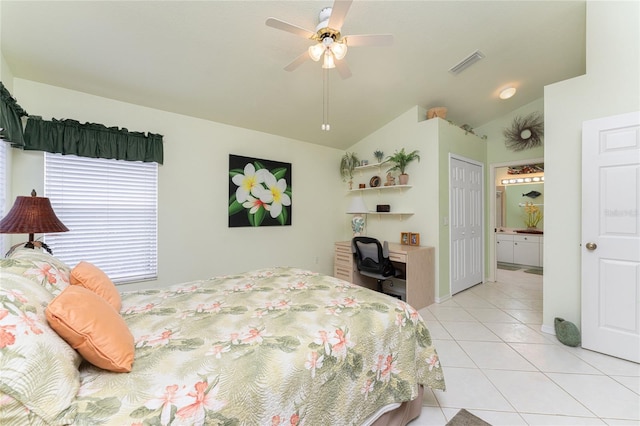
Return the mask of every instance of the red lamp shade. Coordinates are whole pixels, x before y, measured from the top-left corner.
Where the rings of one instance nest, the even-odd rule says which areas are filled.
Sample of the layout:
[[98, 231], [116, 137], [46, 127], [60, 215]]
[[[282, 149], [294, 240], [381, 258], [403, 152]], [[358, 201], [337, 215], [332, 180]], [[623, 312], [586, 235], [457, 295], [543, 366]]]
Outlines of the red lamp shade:
[[16, 234], [17, 233], [25, 233], [29, 234], [29, 242], [33, 242], [33, 234], [38, 233], [43, 233], [64, 232], [69, 230], [58, 218], [55, 213], [48, 198], [44, 197], [37, 197], [34, 189], [30, 197], [24, 196], [18, 196], [12, 208], [0, 222], [0, 233]]

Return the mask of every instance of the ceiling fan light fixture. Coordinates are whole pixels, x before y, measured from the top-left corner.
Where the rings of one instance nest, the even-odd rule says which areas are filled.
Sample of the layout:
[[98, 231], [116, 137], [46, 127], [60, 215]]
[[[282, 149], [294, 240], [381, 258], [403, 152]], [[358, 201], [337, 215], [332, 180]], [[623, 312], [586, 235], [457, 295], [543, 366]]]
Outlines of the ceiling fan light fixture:
[[310, 46], [308, 49], [308, 53], [311, 59], [316, 62], [321, 58], [323, 53], [325, 52], [325, 47], [321, 44], [317, 44]]
[[322, 68], [326, 69], [330, 69], [335, 68], [335, 64], [333, 56], [333, 54], [330, 50], [326, 50], [324, 54], [324, 59], [323, 63]]
[[331, 50], [333, 54], [337, 60], [342, 60], [346, 55], [347, 51], [347, 47], [346, 43], [338, 42], [334, 42], [331, 47]]

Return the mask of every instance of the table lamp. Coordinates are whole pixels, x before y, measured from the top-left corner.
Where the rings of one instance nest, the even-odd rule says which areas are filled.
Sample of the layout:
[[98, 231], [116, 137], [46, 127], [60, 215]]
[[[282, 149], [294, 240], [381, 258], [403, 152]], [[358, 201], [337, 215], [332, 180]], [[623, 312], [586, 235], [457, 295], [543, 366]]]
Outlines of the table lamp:
[[[34, 233], [45, 233], [64, 232], [69, 230], [58, 218], [55, 213], [48, 198], [44, 197], [37, 197], [36, 191], [32, 190], [30, 197], [24, 196], [18, 196], [12, 208], [0, 222], [0, 233], [13, 234], [25, 233], [29, 234], [29, 240], [24, 247], [30, 248], [41, 247], [51, 254], [52, 252], [46, 244], [34, 240]], [[15, 247], [14, 245], [9, 252], [10, 253]]]
[[351, 222], [352, 224], [353, 236], [359, 236], [364, 233], [365, 225], [365, 217], [362, 216], [365, 215], [369, 212], [363, 200], [362, 196], [355, 196], [352, 200], [348, 208], [346, 213], [354, 215]]

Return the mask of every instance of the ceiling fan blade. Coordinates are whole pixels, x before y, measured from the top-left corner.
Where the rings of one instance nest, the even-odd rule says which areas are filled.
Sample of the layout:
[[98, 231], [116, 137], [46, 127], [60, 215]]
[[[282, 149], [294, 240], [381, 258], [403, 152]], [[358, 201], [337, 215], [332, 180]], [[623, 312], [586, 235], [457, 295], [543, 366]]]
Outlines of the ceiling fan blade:
[[283, 68], [287, 71], [293, 71], [296, 69], [309, 58], [308, 52], [306, 51], [305, 51], [297, 57], [290, 63], [286, 66]]
[[393, 44], [394, 39], [393, 35], [385, 34], [373, 34], [369, 35], [352, 35], [344, 36], [343, 39], [346, 39], [348, 47], [371, 46], [389, 46]]
[[328, 28], [333, 28], [339, 31], [341, 29], [348, 11], [352, 3], [352, 0], [335, 0], [332, 9], [328, 24]]
[[352, 75], [350, 69], [345, 60], [336, 60], [335, 62], [336, 68], [338, 72], [342, 79], [347, 79], [351, 77]]
[[312, 39], [315, 35], [315, 33], [311, 31], [275, 18], [269, 17], [265, 22], [266, 25], [270, 27], [288, 32], [308, 39]]

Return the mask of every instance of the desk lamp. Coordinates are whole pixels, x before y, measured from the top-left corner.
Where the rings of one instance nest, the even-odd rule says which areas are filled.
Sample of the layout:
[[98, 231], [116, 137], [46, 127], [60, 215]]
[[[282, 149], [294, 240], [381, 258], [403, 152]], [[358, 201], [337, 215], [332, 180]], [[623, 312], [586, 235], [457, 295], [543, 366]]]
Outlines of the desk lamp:
[[359, 236], [364, 234], [365, 224], [365, 218], [361, 215], [365, 215], [369, 212], [363, 200], [362, 196], [355, 196], [352, 200], [348, 208], [346, 213], [354, 215], [351, 222], [352, 224], [353, 236]]
[[[0, 222], [0, 233], [14, 234], [25, 233], [29, 233], [29, 240], [24, 247], [30, 248], [41, 247], [51, 254], [52, 252], [47, 245], [39, 241], [34, 241], [34, 233], [45, 233], [64, 232], [69, 230], [58, 218], [55, 213], [48, 198], [44, 197], [37, 197], [36, 191], [32, 190], [30, 197], [24, 196], [18, 196], [12, 208]], [[14, 245], [9, 253], [16, 247]]]

